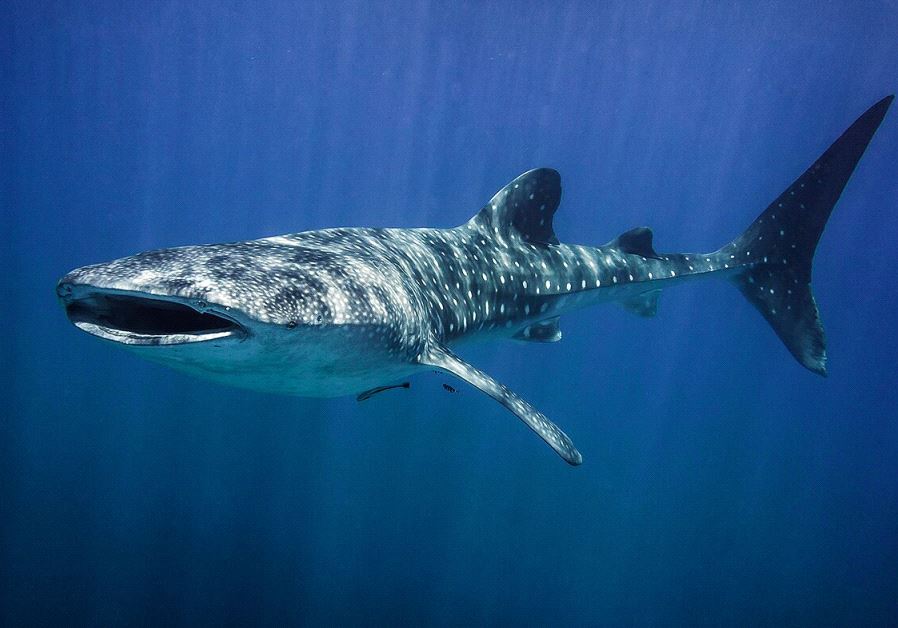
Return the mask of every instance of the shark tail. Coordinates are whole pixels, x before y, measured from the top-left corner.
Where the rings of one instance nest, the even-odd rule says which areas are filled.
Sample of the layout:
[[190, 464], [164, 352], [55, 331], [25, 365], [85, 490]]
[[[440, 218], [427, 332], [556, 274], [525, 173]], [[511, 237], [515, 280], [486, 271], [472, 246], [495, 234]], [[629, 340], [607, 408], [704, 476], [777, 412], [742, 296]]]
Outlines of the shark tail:
[[819, 240], [833, 208], [893, 99], [891, 95], [876, 103], [862, 115], [795, 181], [735, 240], [718, 251], [721, 259], [744, 270], [731, 276], [731, 280], [764, 317], [797, 361], [815, 373], [826, 376], [826, 346], [824, 330], [811, 288], [812, 261]]

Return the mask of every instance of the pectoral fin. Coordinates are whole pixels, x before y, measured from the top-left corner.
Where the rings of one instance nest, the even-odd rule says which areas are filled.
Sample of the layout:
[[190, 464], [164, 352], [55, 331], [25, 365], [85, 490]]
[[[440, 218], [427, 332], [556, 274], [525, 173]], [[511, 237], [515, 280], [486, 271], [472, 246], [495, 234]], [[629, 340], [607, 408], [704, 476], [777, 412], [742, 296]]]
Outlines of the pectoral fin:
[[437, 346], [427, 350], [419, 359], [421, 363], [450, 373], [479, 389], [499, 402], [517, 416], [535, 432], [566, 461], [572, 465], [582, 464], [582, 457], [566, 434], [555, 424], [512, 391], [475, 367], [465, 362], [444, 347]]

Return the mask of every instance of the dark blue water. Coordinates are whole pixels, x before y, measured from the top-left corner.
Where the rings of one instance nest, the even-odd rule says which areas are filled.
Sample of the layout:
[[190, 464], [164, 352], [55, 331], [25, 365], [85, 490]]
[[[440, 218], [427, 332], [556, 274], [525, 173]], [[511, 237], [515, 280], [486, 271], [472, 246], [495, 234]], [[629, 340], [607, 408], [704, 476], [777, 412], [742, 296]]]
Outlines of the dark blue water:
[[611, 305], [564, 317], [559, 345], [473, 345], [462, 354], [540, 407], [572, 436], [587, 462], [569, 468], [508, 412], [472, 388], [448, 394], [435, 374], [366, 402], [275, 397], [212, 385], [145, 362], [72, 328], [54, 298], [54, 280], [73, 267], [164, 246], [245, 239], [337, 225], [450, 226], [463, 222], [509, 179], [534, 166], [553, 166], [562, 172], [565, 193], [555, 226], [562, 241], [599, 245], [636, 224], [653, 226], [659, 250], [711, 250], [734, 237], [869, 105], [898, 87], [898, 6], [890, 2], [819, 2], [795, 3], [464, 3], [5, 3], [0, 8], [2, 216], [2, 407], [0, 417], [0, 624], [188, 625], [233, 623], [386, 624], [886, 624], [898, 621], [898, 417], [895, 388], [898, 111], [887, 116], [834, 213], [818, 250], [813, 283], [829, 338], [830, 377], [821, 379], [797, 365], [757, 313], [726, 282], [699, 282], [666, 292], [659, 316], [645, 321]]

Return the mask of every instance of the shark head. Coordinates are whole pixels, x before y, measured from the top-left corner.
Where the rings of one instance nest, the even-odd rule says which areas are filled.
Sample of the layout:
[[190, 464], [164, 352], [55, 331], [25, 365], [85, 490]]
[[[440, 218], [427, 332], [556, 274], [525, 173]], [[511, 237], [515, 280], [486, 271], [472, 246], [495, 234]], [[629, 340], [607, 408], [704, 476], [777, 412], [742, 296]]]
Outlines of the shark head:
[[294, 246], [282, 246], [263, 240], [237, 243], [180, 247], [150, 251], [73, 270], [58, 281], [57, 294], [71, 322], [84, 331], [107, 340], [133, 347], [150, 347], [196, 345], [213, 341], [245, 341], [256, 337], [289, 332], [293, 338], [306, 336], [303, 332], [320, 331], [336, 323], [352, 321], [356, 313], [340, 306], [347, 302], [346, 292], [355, 288], [345, 281], [338, 287], [327, 279], [335, 273], [336, 261], [325, 268], [320, 255], [314, 256]]
[[60, 279], [55, 289], [69, 320], [82, 331], [127, 348], [143, 357], [204, 378], [258, 390], [320, 396], [354, 393], [382, 382], [383, 370], [370, 382], [365, 374], [375, 362], [390, 358], [399, 349], [401, 334], [391, 323], [393, 315], [384, 299], [369, 299], [373, 280], [362, 272], [352, 272], [342, 255], [279, 238], [217, 245], [189, 246], [151, 251], [73, 270]]
[[207, 343], [238, 342], [247, 339], [259, 322], [252, 307], [251, 295], [238, 289], [237, 282], [214, 281], [209, 262], [219, 265], [219, 277], [223, 268], [231, 268], [237, 261], [223, 251], [210, 251], [203, 247], [182, 247], [148, 252], [73, 270], [59, 280], [56, 291], [70, 321], [81, 330], [104, 339], [131, 347], [177, 347]]

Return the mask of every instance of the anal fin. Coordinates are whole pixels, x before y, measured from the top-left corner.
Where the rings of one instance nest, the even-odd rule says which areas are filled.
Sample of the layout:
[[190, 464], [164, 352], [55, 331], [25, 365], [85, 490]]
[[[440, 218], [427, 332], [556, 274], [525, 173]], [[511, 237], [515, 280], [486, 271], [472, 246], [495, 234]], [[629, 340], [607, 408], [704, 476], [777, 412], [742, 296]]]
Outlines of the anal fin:
[[444, 347], [437, 345], [427, 349], [418, 359], [421, 364], [434, 367], [449, 373], [465, 381], [493, 398], [513, 413], [535, 432], [557, 453], [567, 462], [572, 465], [582, 464], [582, 457], [573, 444], [570, 438], [554, 423], [511, 390], [475, 367], [465, 362]]

